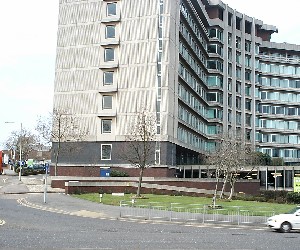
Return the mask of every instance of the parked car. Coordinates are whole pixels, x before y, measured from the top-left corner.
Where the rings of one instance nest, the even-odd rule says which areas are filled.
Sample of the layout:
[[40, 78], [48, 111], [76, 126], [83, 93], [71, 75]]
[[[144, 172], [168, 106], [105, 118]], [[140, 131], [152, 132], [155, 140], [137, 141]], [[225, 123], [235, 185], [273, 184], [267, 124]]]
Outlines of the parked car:
[[[21, 174], [24, 175], [28, 175], [33, 174], [33, 170], [32, 166], [29, 166], [25, 165], [27, 166], [22, 166], [22, 169]], [[15, 169], [15, 172], [18, 173], [19, 173], [20, 169], [20, 168], [18, 165]]]
[[[21, 174], [24, 175], [42, 174], [45, 174], [46, 170], [46, 167], [42, 164], [32, 164], [34, 165], [22, 166], [22, 170]], [[19, 173], [20, 170], [18, 165], [15, 170], [16, 173]]]
[[285, 214], [281, 214], [273, 216], [269, 218], [268, 217], [267, 223], [268, 227], [281, 232], [286, 233], [292, 231], [290, 230], [300, 229], [300, 206], [298, 206], [289, 212]]
[[32, 165], [33, 169], [33, 173], [36, 174], [45, 174], [46, 170], [46, 167], [42, 164], [34, 164]]

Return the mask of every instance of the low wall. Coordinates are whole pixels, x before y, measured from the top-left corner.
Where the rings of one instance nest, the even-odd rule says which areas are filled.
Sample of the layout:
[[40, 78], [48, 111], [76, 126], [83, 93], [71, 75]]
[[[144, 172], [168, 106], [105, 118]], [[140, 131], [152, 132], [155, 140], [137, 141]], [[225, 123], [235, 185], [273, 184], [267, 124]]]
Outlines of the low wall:
[[[64, 188], [66, 194], [95, 192], [110, 193], [114, 192], [119, 193], [119, 192], [130, 193], [135, 193], [137, 189], [138, 178], [134, 177], [75, 177], [64, 176], [66, 177], [52, 177], [51, 184], [52, 188]], [[142, 185], [142, 193], [176, 194], [180, 193], [184, 194], [197, 195], [211, 194], [215, 187], [216, 183], [215, 179], [188, 179], [166, 178], [144, 177]], [[238, 180], [235, 185], [235, 192], [237, 193], [241, 192], [250, 195], [255, 195], [259, 194], [260, 186], [259, 180]], [[225, 192], [230, 192], [230, 185], [226, 184]], [[220, 182], [217, 190], [221, 190], [223, 183]]]

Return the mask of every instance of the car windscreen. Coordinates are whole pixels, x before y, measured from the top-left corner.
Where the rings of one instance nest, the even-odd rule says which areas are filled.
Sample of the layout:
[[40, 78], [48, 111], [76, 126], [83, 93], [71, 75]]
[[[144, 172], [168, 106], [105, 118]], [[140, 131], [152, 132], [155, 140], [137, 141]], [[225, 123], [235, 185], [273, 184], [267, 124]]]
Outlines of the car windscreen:
[[300, 210], [300, 207], [296, 207], [294, 208], [285, 214], [293, 214], [297, 211]]

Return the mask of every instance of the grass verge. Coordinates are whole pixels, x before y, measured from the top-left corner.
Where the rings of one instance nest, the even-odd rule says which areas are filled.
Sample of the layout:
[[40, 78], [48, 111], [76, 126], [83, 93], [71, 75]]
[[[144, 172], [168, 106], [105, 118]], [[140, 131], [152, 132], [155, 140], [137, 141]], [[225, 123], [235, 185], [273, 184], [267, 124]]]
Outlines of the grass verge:
[[[177, 208], [182, 207], [180, 208], [197, 207], [202, 207], [205, 205], [211, 205], [212, 199], [204, 197], [177, 196], [159, 195], [145, 194], [143, 199], [134, 199], [134, 203], [132, 203], [132, 197], [134, 197], [134, 194], [126, 194], [123, 196], [114, 196], [111, 194], [103, 194], [101, 199], [101, 203], [115, 206], [119, 206], [121, 201], [125, 204], [129, 205], [133, 205], [139, 207], [146, 207], [161, 206]], [[224, 209], [230, 209], [234, 210], [238, 209], [261, 212], [262, 211], [274, 211], [275, 214], [284, 213], [289, 211], [296, 206], [292, 204], [282, 204], [263, 202], [252, 201], [234, 200], [230, 201], [226, 200], [218, 200], [217, 198], [216, 204], [220, 206]], [[100, 203], [100, 197], [98, 193], [89, 193], [87, 194], [74, 194], [73, 196], [78, 198], [83, 199], [90, 201]]]

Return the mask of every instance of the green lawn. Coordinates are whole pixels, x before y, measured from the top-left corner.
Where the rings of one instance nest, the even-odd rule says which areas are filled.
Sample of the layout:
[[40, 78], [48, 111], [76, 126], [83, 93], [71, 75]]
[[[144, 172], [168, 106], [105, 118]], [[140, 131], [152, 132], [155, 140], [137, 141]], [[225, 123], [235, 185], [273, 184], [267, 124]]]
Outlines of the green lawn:
[[[205, 205], [211, 205], [213, 199], [202, 197], [178, 196], [159, 195], [145, 194], [143, 199], [134, 199], [134, 206], [143, 207], [161, 206], [170, 207], [189, 207], [193, 206], [202, 207]], [[224, 200], [217, 200], [215, 204], [222, 206], [222, 208], [231, 209], [237, 209], [237, 207], [244, 210], [256, 211], [260, 211], [264, 210], [273, 211], [277, 214], [287, 212], [296, 206], [292, 204], [282, 204], [262, 202], [251, 201], [235, 200], [230, 201]], [[121, 200], [123, 204], [132, 205], [132, 200], [133, 194], [125, 194], [125, 196], [114, 196], [110, 194], [103, 194], [101, 201], [104, 204], [118, 206], [119, 207]], [[72, 195], [75, 197], [99, 203], [100, 201], [100, 197], [98, 193], [90, 193], [88, 194]]]

